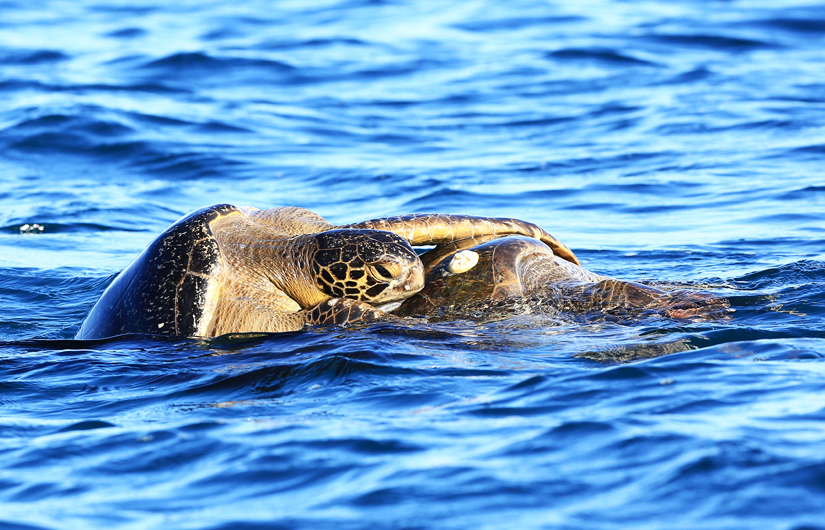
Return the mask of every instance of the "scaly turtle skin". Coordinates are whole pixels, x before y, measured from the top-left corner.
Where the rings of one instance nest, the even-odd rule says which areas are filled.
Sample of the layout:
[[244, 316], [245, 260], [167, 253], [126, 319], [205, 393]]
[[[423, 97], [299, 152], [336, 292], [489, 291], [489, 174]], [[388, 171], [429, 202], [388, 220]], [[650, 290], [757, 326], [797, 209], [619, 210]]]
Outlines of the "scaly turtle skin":
[[572, 263], [579, 263], [571, 251], [536, 225], [517, 220], [436, 214], [412, 215], [373, 220], [337, 227], [309, 210], [291, 207], [260, 210], [223, 204], [204, 208], [185, 216], [160, 235], [112, 282], [85, 320], [76, 338], [89, 339], [132, 333], [190, 336], [215, 336], [232, 332], [270, 332], [298, 330], [308, 324], [327, 324], [377, 320], [387, 316], [374, 307], [408, 298], [423, 287], [423, 267], [410, 245], [444, 245], [476, 236], [522, 235], [541, 239]]
[[[730, 304], [710, 294], [679, 290], [668, 292], [632, 282], [621, 281], [596, 274], [557, 256], [544, 244], [537, 240], [523, 237], [477, 237], [437, 247], [421, 256], [426, 274], [424, 289], [405, 300], [392, 314], [399, 316], [426, 316], [432, 321], [466, 318], [481, 320], [496, 319], [514, 312], [536, 312], [550, 314], [584, 315], [590, 318], [611, 318], [655, 313], [674, 318], [713, 318], [723, 316]], [[460, 265], [457, 273], [453, 271], [456, 258], [468, 251], [477, 255], [478, 263], [464, 272]]]

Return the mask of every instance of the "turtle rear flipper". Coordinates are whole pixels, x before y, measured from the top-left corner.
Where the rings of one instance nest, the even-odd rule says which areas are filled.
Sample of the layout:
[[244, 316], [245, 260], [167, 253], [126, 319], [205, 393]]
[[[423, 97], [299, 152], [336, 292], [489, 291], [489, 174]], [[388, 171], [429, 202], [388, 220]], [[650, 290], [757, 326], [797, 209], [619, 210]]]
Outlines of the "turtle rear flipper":
[[727, 318], [730, 312], [730, 304], [727, 300], [709, 292], [683, 290], [665, 291], [646, 285], [609, 278], [594, 284], [576, 286], [567, 293], [568, 308], [576, 308], [580, 311], [589, 310], [609, 314], [643, 315], [652, 313], [676, 319], [714, 320]]

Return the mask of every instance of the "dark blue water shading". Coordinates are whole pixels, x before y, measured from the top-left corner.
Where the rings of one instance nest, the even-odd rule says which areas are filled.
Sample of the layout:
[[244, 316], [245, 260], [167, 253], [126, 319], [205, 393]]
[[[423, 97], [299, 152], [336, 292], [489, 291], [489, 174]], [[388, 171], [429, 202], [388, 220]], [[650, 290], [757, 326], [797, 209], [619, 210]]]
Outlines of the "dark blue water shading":
[[[193, 2], [0, 2], [0, 457], [0, 529], [107, 528], [255, 529], [262, 528], [709, 528], [823, 529], [825, 414], [825, 189], [823, 166], [825, 8], [800, 2], [547, 2], [433, 1]], [[262, 207], [297, 204], [340, 223], [415, 211], [444, 211], [520, 217], [538, 223], [574, 249], [588, 269], [624, 279], [709, 291], [728, 298], [734, 311], [725, 318], [695, 323], [648, 316], [633, 320], [567, 319], [533, 313], [494, 320], [331, 327], [277, 335], [236, 335], [211, 340], [129, 336], [97, 341], [73, 340], [83, 318], [114, 276], [161, 231], [188, 211], [219, 202]]]

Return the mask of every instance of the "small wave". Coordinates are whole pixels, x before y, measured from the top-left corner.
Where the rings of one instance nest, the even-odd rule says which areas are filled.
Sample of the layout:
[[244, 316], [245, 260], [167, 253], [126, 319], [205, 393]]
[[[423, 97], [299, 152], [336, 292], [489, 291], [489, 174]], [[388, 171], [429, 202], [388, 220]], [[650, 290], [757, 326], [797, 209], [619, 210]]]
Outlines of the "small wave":
[[4, 530], [50, 530], [46, 527], [42, 526], [37, 526], [26, 524], [22, 524], [1, 519], [0, 520], [0, 527]]
[[136, 131], [131, 128], [118, 122], [95, 119], [90, 119], [77, 116], [61, 115], [49, 115], [23, 121], [2, 131], [14, 133], [20, 131], [30, 134], [36, 131], [42, 131], [41, 134], [51, 135], [50, 140], [59, 135], [55, 129], [69, 130], [96, 136], [107, 138], [114, 136], [125, 136]]
[[105, 35], [112, 38], [125, 39], [131, 39], [140, 37], [146, 35], [147, 31], [141, 28], [134, 27], [130, 27], [110, 32]]
[[696, 47], [724, 51], [732, 51], [736, 52], [775, 47], [776, 46], [760, 40], [704, 34], [655, 34], [653, 35], [647, 35], [640, 38], [653, 42], [670, 45], [679, 45], [689, 47]]
[[[178, 175], [184, 178], [200, 178], [227, 175], [247, 165], [243, 162], [199, 152], [178, 152], [170, 153], [158, 152], [153, 149], [141, 154], [140, 159], [133, 162], [133, 166], [151, 174]], [[106, 146], [96, 150], [107, 156], [120, 156], [129, 150], [130, 145], [121, 145]]]
[[702, 81], [713, 78], [716, 74], [711, 70], [705, 67], [699, 67], [677, 75], [661, 83], [663, 84], [672, 85], [694, 83], [700, 81]]
[[205, 53], [178, 53], [163, 58], [150, 61], [138, 67], [139, 69], [153, 71], [176, 78], [182, 75], [217, 76], [239, 70], [251, 70], [260, 74], [265, 72], [282, 74], [296, 72], [296, 68], [284, 62], [264, 59], [229, 58], [217, 58]]
[[[69, 157], [84, 156], [108, 160], [149, 172], [198, 178], [223, 174], [243, 164], [218, 155], [200, 152], [193, 152], [186, 148], [155, 141], [129, 140], [136, 132], [134, 128], [119, 121], [105, 120], [60, 114], [25, 120], [0, 132], [0, 139], [5, 138], [10, 149], [31, 153], [56, 154]], [[248, 132], [243, 128], [214, 120], [203, 123], [194, 123], [168, 118], [143, 115], [133, 113], [127, 117], [169, 126], [186, 126], [194, 132], [214, 134], [219, 132], [223, 134]], [[95, 114], [100, 109], [83, 109]], [[124, 140], [112, 142], [115, 137]]]
[[160, 7], [148, 6], [115, 5], [99, 4], [91, 4], [87, 9], [93, 12], [118, 14], [126, 16], [131, 15], [147, 15], [161, 9]]
[[626, 205], [619, 208], [615, 208], [615, 210], [631, 214], [644, 214], [682, 211], [691, 210], [695, 208], [693, 205], [683, 204], [650, 204], [646, 205]]
[[748, 25], [757, 25], [787, 31], [804, 34], [807, 36], [814, 34], [825, 35], [825, 19], [819, 18], [813, 16], [810, 18], [781, 17], [749, 22]]
[[73, 154], [85, 154], [134, 158], [140, 158], [153, 151], [148, 144], [140, 141], [102, 144], [97, 142], [85, 135], [65, 132], [61, 133], [45, 132], [27, 136], [10, 144], [11, 148], [22, 151], [35, 152]]
[[791, 200], [810, 199], [812, 195], [825, 192], [825, 186], [809, 186], [804, 188], [788, 192], [777, 198], [780, 200]]
[[71, 154], [84, 153], [93, 153], [102, 143], [114, 137], [128, 136], [136, 132], [132, 128], [119, 122], [60, 114], [55, 114], [24, 120], [0, 132], [0, 138], [5, 137], [10, 143], [11, 148], [23, 151], [40, 151]]
[[69, 60], [71, 57], [61, 52], [52, 50], [38, 50], [28, 51], [17, 50], [13, 51], [0, 51], [0, 64], [32, 65], [43, 64], [49, 64]]
[[767, 130], [775, 129], [792, 131], [806, 129], [812, 126], [812, 122], [807, 122], [800, 120], [778, 119], [761, 120], [749, 121], [725, 127], [715, 128], [711, 130], [717, 131], [758, 130], [762, 129]]
[[753, 289], [763, 289], [767, 287], [779, 285], [800, 285], [800, 283], [809, 283], [814, 284], [825, 283], [825, 263], [814, 260], [802, 260], [789, 264], [758, 271], [734, 278], [734, 281], [738, 282], [742, 288]]
[[251, 47], [251, 49], [264, 50], [295, 50], [307, 48], [324, 48], [336, 46], [346, 46], [363, 47], [371, 45], [364, 40], [352, 38], [314, 38], [316, 39], [299, 40], [295, 39], [281, 40], [268, 40]]
[[335, 451], [342, 451], [355, 454], [370, 455], [391, 455], [413, 453], [424, 451], [425, 447], [407, 442], [403, 440], [376, 440], [368, 438], [345, 438], [343, 439], [334, 439], [302, 442], [298, 445], [322, 450]]
[[532, 127], [552, 125], [559, 125], [571, 122], [576, 121], [576, 118], [568, 117], [548, 117], [544, 118], [537, 118], [525, 120], [519, 120], [502, 123], [496, 126], [507, 127]]
[[358, 79], [366, 81], [387, 78], [405, 76], [450, 65], [450, 62], [446, 59], [430, 57], [420, 59], [416, 59], [407, 61], [399, 61], [386, 64], [382, 64], [380, 68], [369, 68], [359, 69], [345, 75], [344, 77], [348, 79]]
[[825, 151], [825, 144], [814, 144], [806, 146], [798, 147], [789, 150], [782, 154], [809, 154], [816, 155], [818, 160]]
[[106, 421], [96, 420], [88, 420], [75, 423], [61, 429], [57, 432], [87, 431], [104, 428], [115, 427], [115, 425]]
[[448, 188], [439, 188], [429, 193], [404, 203], [403, 208], [408, 211], [420, 212], [454, 210], [456, 203], [468, 206], [474, 211], [478, 210], [471, 205], [484, 205], [486, 209], [494, 208], [498, 210], [512, 208], [516, 205], [522, 208], [529, 204], [537, 204], [546, 205], [548, 200], [574, 196], [581, 191], [568, 189], [550, 190], [541, 190], [509, 194], [473, 192]]
[[610, 49], [604, 48], [592, 48], [586, 49], [574, 48], [570, 48], [547, 53], [545, 57], [558, 60], [593, 61], [622, 66], [659, 66], [657, 63], [641, 59], [628, 55], [622, 54]]
[[48, 115], [22, 121], [13, 126], [5, 130], [28, 130], [39, 129], [48, 130], [56, 126], [63, 126], [69, 123], [81, 121], [85, 121], [84, 119], [66, 115], [59, 114], [55, 115]]
[[[173, 350], [175, 345], [182, 343], [197, 344], [196, 340], [176, 337], [129, 334], [101, 339], [86, 340], [38, 338], [4, 341], [4, 346], [26, 352], [51, 351], [56, 351], [68, 353], [75, 352], [81, 354], [97, 350], [115, 350], [123, 352], [131, 350], [139, 351], [143, 348], [154, 348], [160, 352]], [[74, 291], [87, 290], [96, 290], [101, 292], [114, 278], [116, 273], [106, 277], [98, 278], [71, 278], [66, 281], [67, 287]], [[161, 362], [166, 361], [162, 355], [157, 358]]]
[[83, 92], [110, 92], [114, 93], [127, 92], [134, 92], [154, 94], [192, 94], [191, 90], [184, 88], [169, 86], [160, 82], [156, 83], [143, 83], [116, 85], [106, 84], [70, 85], [56, 86], [52, 88], [56, 91], [85, 93]]
[[47, 91], [52, 88], [44, 84], [36, 81], [22, 80], [11, 79], [13, 80], [5, 80], [0, 82], [0, 91], [17, 92], [15, 91], [32, 90]]
[[236, 126], [218, 121], [210, 121], [196, 126], [196, 131], [211, 134], [244, 133], [249, 133], [254, 132], [250, 129]]
[[808, 214], [804, 213], [784, 213], [765, 215], [759, 215], [753, 216], [748, 219], [752, 223], [761, 225], [768, 224], [783, 223], [792, 222], [803, 223], [807, 222], [814, 223], [821, 225], [825, 219], [825, 212]]
[[61, 223], [39, 222], [26, 222], [28, 223], [17, 224], [0, 227], [0, 232], [12, 234], [46, 234], [69, 233], [99, 232], [114, 231], [141, 232], [145, 230], [119, 226], [114, 226], [92, 223]]
[[499, 31], [516, 30], [536, 26], [548, 26], [575, 23], [587, 20], [584, 16], [567, 15], [565, 16], [548, 16], [499, 18], [484, 20], [465, 22], [451, 25], [453, 27], [467, 31], [483, 33]]

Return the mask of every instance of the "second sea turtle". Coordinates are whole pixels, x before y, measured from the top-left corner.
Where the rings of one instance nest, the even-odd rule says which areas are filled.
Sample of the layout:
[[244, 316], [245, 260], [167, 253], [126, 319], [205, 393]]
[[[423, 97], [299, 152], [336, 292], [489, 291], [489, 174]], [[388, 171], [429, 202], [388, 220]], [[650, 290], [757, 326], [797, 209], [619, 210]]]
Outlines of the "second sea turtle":
[[514, 313], [529, 313], [561, 316], [570, 319], [613, 319], [654, 315], [678, 319], [700, 319], [724, 317], [729, 309], [728, 302], [710, 293], [681, 289], [667, 291], [639, 283], [620, 280], [597, 274], [558, 256], [545, 244], [533, 238], [481, 236], [438, 246], [421, 256], [425, 271], [425, 287], [402, 302], [393, 314], [401, 317], [424, 316], [430, 321], [462, 319], [495, 320]]

